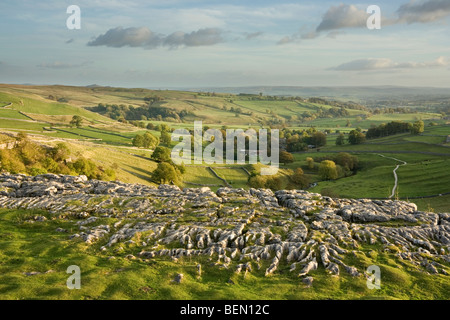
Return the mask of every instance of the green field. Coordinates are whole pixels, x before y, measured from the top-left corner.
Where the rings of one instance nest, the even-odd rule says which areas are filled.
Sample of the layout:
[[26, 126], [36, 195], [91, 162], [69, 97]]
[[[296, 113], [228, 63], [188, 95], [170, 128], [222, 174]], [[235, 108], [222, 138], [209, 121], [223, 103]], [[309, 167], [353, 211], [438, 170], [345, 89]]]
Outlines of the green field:
[[8, 109], [0, 109], [0, 118], [4, 118], [19, 119], [30, 120], [30, 119], [18, 112], [19, 111]]
[[191, 185], [190, 183], [201, 185], [206, 185], [223, 186], [225, 183], [213, 175], [211, 171], [207, 167], [197, 166], [186, 166], [186, 172], [184, 176], [184, 185], [189, 187], [193, 187], [196, 185]]
[[[0, 128], [12, 131], [22, 131], [48, 138], [68, 139], [77, 154], [86, 154], [101, 165], [118, 166], [119, 178], [131, 182], [150, 183], [152, 171], [156, 168], [156, 163], [147, 159], [151, 152], [132, 148], [131, 142], [135, 135], [142, 134], [148, 130], [120, 123], [81, 108], [103, 103], [142, 106], [145, 97], [156, 95], [164, 98], [157, 105], [180, 111], [185, 110], [194, 113], [185, 119], [185, 123], [149, 120], [143, 123], [168, 124], [172, 129], [183, 128], [193, 129], [193, 121], [203, 121], [203, 125], [218, 128], [225, 126], [229, 128], [261, 128], [259, 123], [278, 117], [294, 129], [307, 129], [313, 125], [319, 130], [331, 129], [347, 133], [355, 127], [367, 128], [394, 120], [412, 122], [418, 119], [440, 123], [440, 113], [395, 113], [372, 115], [363, 110], [347, 109], [349, 116], [338, 118], [320, 118], [302, 123], [294, 118], [308, 111], [314, 112], [321, 108], [326, 110], [332, 107], [301, 100], [267, 100], [261, 97], [249, 99], [227, 94], [215, 94], [137, 89], [105, 88], [85, 88], [58, 86], [16, 86], [0, 85], [0, 101], [12, 104], [11, 109], [0, 109]], [[319, 191], [329, 187], [342, 197], [388, 197], [394, 181], [392, 171], [398, 162], [378, 156], [382, 154], [407, 161], [408, 165], [399, 169], [399, 197], [414, 197], [448, 192], [448, 160], [450, 148], [443, 145], [450, 130], [448, 125], [426, 126], [424, 134], [416, 136], [407, 133], [370, 140], [361, 145], [334, 146], [338, 134], [328, 134], [326, 146], [321, 148], [321, 152], [313, 151], [309, 153], [294, 154], [295, 162], [281, 167], [293, 170], [301, 166], [313, 182], [320, 183], [310, 191]], [[305, 160], [307, 156], [316, 157], [334, 154], [345, 151], [359, 156], [361, 168], [356, 175], [334, 181], [321, 181], [316, 172], [309, 172]], [[183, 186], [212, 185], [213, 190], [225, 183], [214, 176], [206, 166], [187, 166]], [[216, 172], [235, 188], [247, 188], [248, 175], [241, 168], [221, 169], [222, 165], [214, 165]], [[80, 129], [66, 126], [74, 114], [81, 115], [87, 120]], [[66, 98], [67, 103], [59, 103], [48, 99], [49, 95]], [[440, 203], [438, 198], [431, 198], [431, 203], [440, 208], [450, 208]], [[38, 122], [20, 121], [30, 119], [18, 112], [20, 110], [39, 120]], [[51, 127], [48, 122], [55, 123], [53, 131], [45, 131], [43, 127]], [[231, 111], [232, 107], [241, 109], [241, 115]], [[160, 131], [151, 131], [155, 136], [160, 137]], [[84, 141], [91, 141], [86, 151]], [[282, 170], [280, 175], [288, 182]], [[347, 127], [348, 120], [351, 124]]]
[[234, 188], [248, 188], [247, 182], [249, 177], [247, 173], [242, 169], [238, 168], [228, 169], [214, 168], [215, 172], [216, 172], [223, 178]]
[[17, 131], [24, 130], [29, 130], [38, 131], [42, 132], [47, 125], [43, 123], [24, 121], [22, 121], [14, 119], [9, 120], [5, 119], [0, 119], [0, 128], [9, 129], [13, 129]]
[[77, 107], [64, 103], [60, 103], [42, 100], [37, 97], [37, 99], [30, 98], [26, 97], [21, 97], [19, 98], [13, 95], [8, 94], [0, 92], [0, 100], [8, 101], [12, 102], [12, 106], [10, 108], [14, 110], [18, 110], [27, 113], [31, 113], [51, 115], [78, 115], [93, 119], [102, 120], [106, 120], [105, 118], [97, 114], [88, 111], [81, 108]]
[[82, 138], [101, 139], [100, 143], [104, 143], [114, 145], [119, 145], [132, 146], [131, 139], [113, 132], [109, 132], [105, 130], [100, 130], [87, 127], [80, 128], [54, 128], [62, 133], [68, 133]]

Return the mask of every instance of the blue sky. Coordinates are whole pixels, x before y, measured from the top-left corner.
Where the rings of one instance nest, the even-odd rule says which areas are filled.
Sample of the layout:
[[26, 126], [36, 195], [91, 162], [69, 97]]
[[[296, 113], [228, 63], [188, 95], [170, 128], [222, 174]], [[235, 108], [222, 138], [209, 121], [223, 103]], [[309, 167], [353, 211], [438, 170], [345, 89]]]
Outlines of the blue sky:
[[[359, 2], [333, 1], [231, 1], [202, 0], [182, 1], [173, 0], [147, 1], [91, 0], [51, 1], [2, 0], [0, 4], [0, 83], [15, 83], [83, 85], [95, 84], [115, 86], [164, 88], [183, 87], [278, 85], [303, 86], [386, 85], [450, 87], [450, 0], [383, 1]], [[381, 30], [369, 30], [366, 26], [368, 5], [377, 5], [381, 8], [382, 18]], [[69, 5], [78, 5], [81, 10], [81, 30], [69, 30], [66, 26], [67, 15], [66, 10]]]

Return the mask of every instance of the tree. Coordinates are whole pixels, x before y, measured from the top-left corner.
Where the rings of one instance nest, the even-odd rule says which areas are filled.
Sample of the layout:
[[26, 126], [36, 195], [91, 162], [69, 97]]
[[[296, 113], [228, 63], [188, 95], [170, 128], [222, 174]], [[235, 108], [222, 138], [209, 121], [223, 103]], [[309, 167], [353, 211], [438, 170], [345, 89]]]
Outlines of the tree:
[[172, 183], [176, 184], [180, 182], [179, 178], [181, 175], [174, 166], [167, 162], [160, 162], [154, 172], [152, 174], [152, 180], [156, 182], [161, 184], [166, 183]]
[[365, 142], [366, 138], [366, 137], [363, 133], [356, 130], [352, 130], [349, 134], [348, 139], [349, 143], [353, 145], [361, 144], [361, 143]]
[[314, 145], [317, 147], [321, 147], [326, 145], [327, 141], [327, 137], [325, 133], [318, 131], [319, 132], [314, 132], [312, 135], [311, 141], [313, 145]]
[[161, 132], [161, 136], [160, 139], [161, 143], [169, 146], [171, 143], [171, 135], [166, 131], [162, 130]]
[[416, 135], [424, 132], [424, 122], [421, 120], [417, 120], [419, 121], [414, 122], [411, 129], [411, 133]]
[[315, 163], [314, 164], [314, 159], [310, 157], [307, 157], [306, 159], [308, 166], [309, 169], [314, 169]]
[[146, 148], [153, 149], [157, 147], [159, 143], [159, 139], [155, 136], [148, 132], [145, 132], [143, 136], [143, 147]]
[[319, 167], [319, 176], [324, 180], [334, 180], [338, 178], [338, 174], [337, 169], [335, 162], [334, 162], [330, 160], [326, 160], [322, 161]]
[[165, 131], [166, 132], [170, 131], [170, 130], [168, 125], [163, 123], [163, 124], [160, 125], [161, 131]]
[[336, 140], [336, 145], [341, 146], [339, 145], [344, 145], [345, 143], [345, 135], [342, 133], [340, 133]]
[[144, 137], [141, 135], [137, 135], [133, 138], [132, 142], [133, 146], [138, 147], [138, 148], [143, 147], [144, 141]]
[[70, 123], [70, 124], [72, 127], [75, 126], [78, 128], [81, 127], [82, 121], [83, 121], [82, 117], [78, 115], [74, 115], [71, 120]]
[[334, 158], [335, 163], [341, 166], [347, 170], [356, 170], [358, 166], [358, 158], [355, 156], [351, 155], [348, 153], [342, 153], [344, 152], [340, 153], [335, 157]]
[[159, 147], [156, 147], [151, 157], [153, 159], [157, 161], [163, 162], [172, 160], [171, 159], [171, 153], [170, 149], [161, 146], [157, 146]]
[[279, 160], [280, 162], [285, 164], [289, 163], [293, 163], [294, 162], [294, 158], [292, 154], [286, 151], [281, 151], [279, 155]]

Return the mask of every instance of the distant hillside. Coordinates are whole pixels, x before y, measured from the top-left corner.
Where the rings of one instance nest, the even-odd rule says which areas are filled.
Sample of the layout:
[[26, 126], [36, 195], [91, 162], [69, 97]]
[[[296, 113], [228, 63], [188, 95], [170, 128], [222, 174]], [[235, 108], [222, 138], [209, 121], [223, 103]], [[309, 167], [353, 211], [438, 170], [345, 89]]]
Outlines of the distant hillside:
[[250, 86], [248, 87], [211, 87], [183, 89], [186, 90], [200, 92], [211, 92], [237, 94], [243, 93], [250, 94], [257, 94], [262, 93], [266, 95], [295, 96], [308, 97], [337, 98], [363, 100], [396, 99], [439, 98], [450, 98], [450, 88], [416, 87], [406, 87], [386, 86], [368, 87], [364, 86], [358, 87], [318, 87], [284, 86]]

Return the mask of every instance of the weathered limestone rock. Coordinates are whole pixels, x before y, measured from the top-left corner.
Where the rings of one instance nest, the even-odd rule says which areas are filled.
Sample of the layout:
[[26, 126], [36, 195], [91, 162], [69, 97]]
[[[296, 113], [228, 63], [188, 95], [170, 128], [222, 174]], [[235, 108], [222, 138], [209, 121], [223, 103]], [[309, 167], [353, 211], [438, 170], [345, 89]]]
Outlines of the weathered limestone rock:
[[[139, 261], [166, 258], [175, 261], [182, 259], [193, 259], [198, 256], [209, 257], [218, 268], [231, 268], [237, 272], [252, 273], [252, 262], [258, 270], [264, 266], [266, 275], [276, 275], [280, 270], [280, 263], [289, 263], [291, 272], [299, 270], [299, 275], [308, 286], [312, 283], [311, 275], [319, 266], [335, 277], [343, 270], [353, 276], [359, 276], [365, 272], [344, 263], [346, 255], [360, 253], [366, 245], [381, 245], [384, 251], [413, 264], [425, 272], [446, 275], [450, 272], [450, 214], [417, 211], [416, 205], [404, 201], [355, 199], [334, 199], [300, 190], [285, 190], [274, 192], [267, 189], [243, 189], [221, 188], [215, 193], [208, 188], [186, 188], [182, 190], [178, 186], [162, 185], [157, 188], [135, 184], [89, 180], [84, 176], [77, 177], [49, 174], [32, 177], [24, 175], [0, 174], [0, 207], [47, 210], [46, 216], [36, 216], [26, 221], [44, 223], [50, 219], [63, 219], [72, 223], [77, 233], [68, 236], [75, 241], [84, 241], [88, 244], [100, 243], [100, 251], [136, 260], [130, 248], [140, 247]], [[388, 226], [392, 221], [399, 225], [405, 224], [399, 227]], [[197, 274], [201, 276], [201, 266], [197, 265]], [[54, 232], [67, 232], [59, 228]]]

